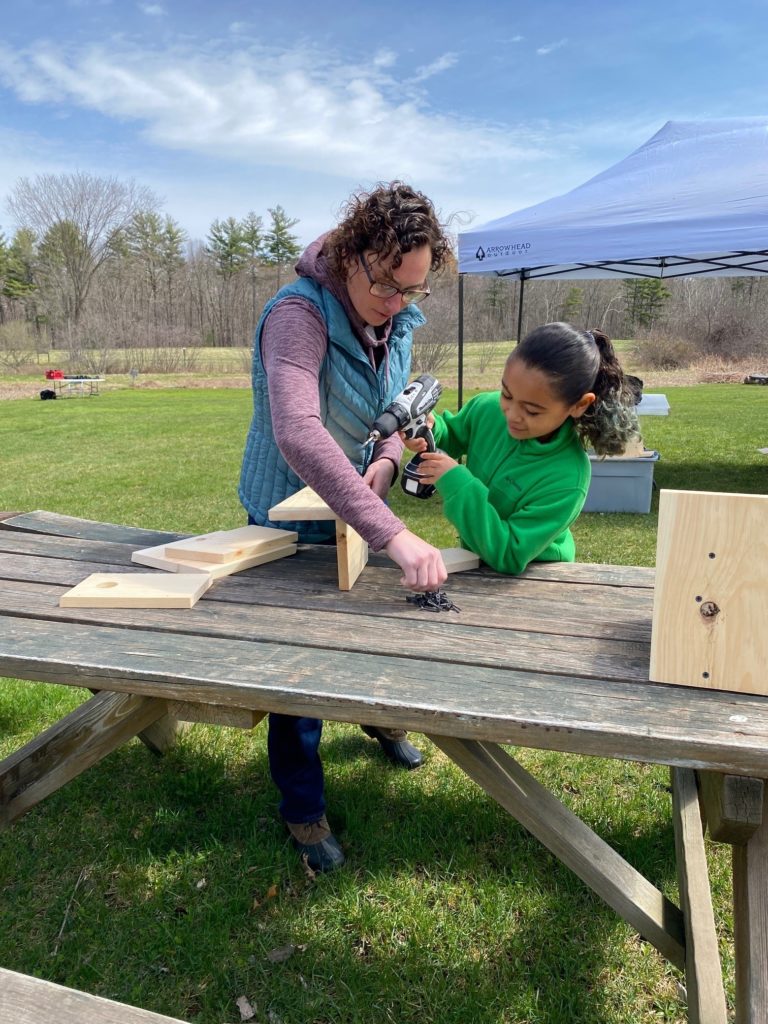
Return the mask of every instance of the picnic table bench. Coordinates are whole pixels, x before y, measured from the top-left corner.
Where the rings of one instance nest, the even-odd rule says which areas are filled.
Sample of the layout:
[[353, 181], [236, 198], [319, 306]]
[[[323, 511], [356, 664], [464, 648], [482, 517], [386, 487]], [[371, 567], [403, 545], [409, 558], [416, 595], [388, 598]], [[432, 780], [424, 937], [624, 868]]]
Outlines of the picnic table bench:
[[34, 977], [0, 968], [0, 1024], [41, 1024], [46, 1021], [54, 1021], [58, 1024], [184, 1024], [180, 1020], [75, 990]]
[[[301, 545], [296, 555], [215, 582], [193, 610], [60, 609], [59, 596], [93, 571], [132, 571], [131, 551], [176, 540], [181, 535], [94, 522], [38, 511], [0, 521], [0, 675], [79, 687], [99, 692], [0, 764], [0, 827], [9, 825], [33, 806], [136, 734], [157, 750], [168, 749], [180, 719], [252, 726], [269, 711], [421, 731], [686, 976], [689, 1021], [726, 1024], [726, 1009], [703, 838], [704, 824], [714, 839], [733, 844], [737, 1024], [764, 1024], [768, 1017], [768, 810], [764, 780], [768, 775], [768, 700], [763, 697], [648, 682], [654, 569], [611, 565], [533, 564], [519, 577], [503, 577], [484, 567], [450, 577], [448, 590], [460, 613], [426, 614], [404, 600], [398, 567], [375, 554], [351, 592], [338, 590], [334, 548]], [[680, 907], [667, 898], [516, 761], [502, 744], [670, 765]]]

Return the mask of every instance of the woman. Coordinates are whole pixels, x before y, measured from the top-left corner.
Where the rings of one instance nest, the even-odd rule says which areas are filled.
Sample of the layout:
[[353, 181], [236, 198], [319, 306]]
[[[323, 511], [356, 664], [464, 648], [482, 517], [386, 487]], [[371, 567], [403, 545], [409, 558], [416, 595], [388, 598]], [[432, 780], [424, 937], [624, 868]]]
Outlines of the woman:
[[[298, 280], [281, 289], [265, 306], [256, 330], [252, 374], [254, 413], [244, 452], [239, 494], [251, 522], [268, 525], [268, 509], [307, 485], [367, 541], [372, 550], [382, 550], [403, 569], [402, 585], [417, 591], [437, 590], [447, 577], [440, 551], [410, 532], [384, 501], [398, 471], [403, 442], [396, 435], [370, 446], [367, 441], [373, 421], [409, 381], [413, 330], [426, 321], [416, 304], [429, 295], [428, 275], [444, 266], [450, 246], [429, 199], [398, 181], [352, 196], [337, 227], [310, 245], [296, 265]], [[315, 871], [340, 867], [345, 858], [326, 821], [322, 773], [318, 750], [322, 726], [319, 720], [272, 714], [269, 726], [270, 773], [282, 794], [280, 809], [299, 851]], [[403, 731], [365, 727], [391, 760], [408, 768], [417, 768], [423, 760]], [[327, 522], [270, 524], [297, 531], [302, 542], [314, 543], [331, 541], [335, 525]]]

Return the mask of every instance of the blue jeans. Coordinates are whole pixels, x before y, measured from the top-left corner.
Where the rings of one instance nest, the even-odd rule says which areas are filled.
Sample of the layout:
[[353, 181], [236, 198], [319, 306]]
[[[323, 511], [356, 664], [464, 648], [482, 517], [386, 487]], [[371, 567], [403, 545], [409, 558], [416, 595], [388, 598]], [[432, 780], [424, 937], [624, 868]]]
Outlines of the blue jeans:
[[268, 748], [270, 771], [273, 780], [281, 793], [280, 814], [287, 821], [293, 823], [308, 823], [318, 820], [325, 812], [323, 768], [318, 751], [323, 725], [322, 720], [271, 713], [269, 717]]
[[[322, 720], [271, 713], [269, 717], [268, 746], [269, 763], [271, 776], [282, 797], [279, 807], [280, 814], [287, 821], [293, 823], [310, 823], [320, 818], [325, 812], [323, 768], [318, 751], [323, 725]], [[248, 515], [248, 524], [254, 524], [254, 518]]]

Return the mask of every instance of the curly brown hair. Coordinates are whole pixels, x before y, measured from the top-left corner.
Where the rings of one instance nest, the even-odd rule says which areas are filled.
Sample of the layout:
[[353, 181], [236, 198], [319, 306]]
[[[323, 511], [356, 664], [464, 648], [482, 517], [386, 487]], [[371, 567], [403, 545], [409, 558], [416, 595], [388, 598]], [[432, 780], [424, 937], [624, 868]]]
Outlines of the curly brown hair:
[[445, 265], [451, 250], [450, 243], [437, 216], [433, 204], [426, 196], [400, 181], [388, 183], [380, 183], [370, 191], [357, 191], [342, 207], [343, 218], [336, 228], [329, 233], [323, 248], [330, 271], [340, 281], [346, 280], [347, 267], [366, 251], [375, 253], [378, 260], [391, 260], [390, 267], [395, 270], [401, 265], [403, 255], [428, 244], [432, 255], [430, 268], [434, 273]]

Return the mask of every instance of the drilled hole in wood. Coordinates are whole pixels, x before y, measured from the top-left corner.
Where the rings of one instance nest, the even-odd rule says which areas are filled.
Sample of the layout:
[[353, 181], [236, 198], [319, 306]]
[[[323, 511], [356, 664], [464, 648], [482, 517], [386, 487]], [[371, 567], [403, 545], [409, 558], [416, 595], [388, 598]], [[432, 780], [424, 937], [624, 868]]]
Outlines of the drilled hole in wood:
[[104, 589], [113, 588], [119, 585], [114, 581], [105, 581], [97, 584], [97, 589]]

